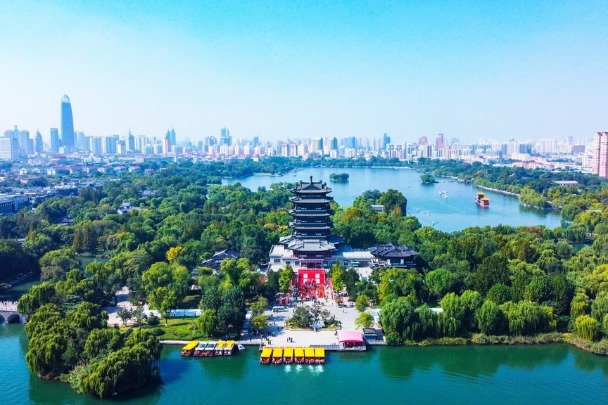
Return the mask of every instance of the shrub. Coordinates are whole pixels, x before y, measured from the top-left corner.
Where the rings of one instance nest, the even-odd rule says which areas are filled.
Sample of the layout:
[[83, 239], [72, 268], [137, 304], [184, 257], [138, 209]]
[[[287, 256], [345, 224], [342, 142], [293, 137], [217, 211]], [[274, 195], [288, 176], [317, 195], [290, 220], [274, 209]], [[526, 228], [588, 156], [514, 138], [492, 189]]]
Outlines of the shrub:
[[150, 331], [153, 336], [157, 336], [157, 337], [162, 335], [166, 333], [165, 332], [163, 329], [157, 327], [150, 330]]
[[395, 346], [402, 345], [403, 341], [399, 333], [397, 332], [389, 332], [385, 337], [386, 344], [388, 345]]
[[151, 326], [155, 326], [159, 324], [160, 323], [160, 319], [156, 316], [152, 314], [152, 315], [149, 316], [147, 320], [147, 324]]

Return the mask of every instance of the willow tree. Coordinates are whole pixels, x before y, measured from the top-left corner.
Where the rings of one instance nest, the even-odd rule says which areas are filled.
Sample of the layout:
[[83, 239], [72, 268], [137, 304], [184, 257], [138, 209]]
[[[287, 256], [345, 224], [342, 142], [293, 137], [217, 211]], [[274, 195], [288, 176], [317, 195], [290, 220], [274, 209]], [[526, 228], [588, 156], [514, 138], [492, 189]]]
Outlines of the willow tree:
[[588, 315], [583, 315], [576, 318], [575, 322], [575, 326], [576, 334], [580, 337], [587, 340], [591, 341], [596, 340], [599, 335], [599, 322], [595, 319]]

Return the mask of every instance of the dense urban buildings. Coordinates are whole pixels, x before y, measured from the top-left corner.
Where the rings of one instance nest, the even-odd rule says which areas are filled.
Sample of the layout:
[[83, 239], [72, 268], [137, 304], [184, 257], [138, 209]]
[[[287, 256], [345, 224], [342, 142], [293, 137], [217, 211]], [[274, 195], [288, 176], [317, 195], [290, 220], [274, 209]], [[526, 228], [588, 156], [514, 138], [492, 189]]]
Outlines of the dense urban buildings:
[[576, 140], [572, 135], [562, 141], [550, 138], [543, 138], [535, 141], [514, 139], [503, 141], [483, 139], [471, 144], [464, 144], [456, 137], [449, 137], [441, 133], [434, 136], [420, 136], [412, 142], [398, 142], [386, 132], [375, 137], [335, 136], [315, 136], [308, 138], [292, 138], [271, 142], [261, 140], [258, 134], [250, 138], [236, 136], [226, 127], [220, 129], [217, 135], [202, 136], [195, 134], [199, 139], [192, 141], [183, 136], [178, 138], [177, 132], [173, 127], [159, 136], [132, 133], [129, 127], [127, 134], [111, 134], [99, 136], [91, 136], [82, 131], [75, 131], [70, 98], [66, 95], [62, 97], [61, 107], [60, 128], [50, 128], [46, 142], [38, 129], [33, 140], [29, 131], [16, 127], [5, 131], [0, 143], [0, 160], [26, 162], [30, 164], [51, 164], [59, 158], [66, 159], [75, 164], [97, 163], [118, 159], [143, 159], [151, 157], [162, 157], [215, 160], [246, 158], [280, 157], [341, 159], [362, 158], [368, 159], [377, 158], [412, 160], [423, 158], [499, 164], [510, 164], [529, 168], [560, 169], [587, 171], [604, 177], [608, 176], [607, 161], [606, 132], [600, 132], [593, 138]]

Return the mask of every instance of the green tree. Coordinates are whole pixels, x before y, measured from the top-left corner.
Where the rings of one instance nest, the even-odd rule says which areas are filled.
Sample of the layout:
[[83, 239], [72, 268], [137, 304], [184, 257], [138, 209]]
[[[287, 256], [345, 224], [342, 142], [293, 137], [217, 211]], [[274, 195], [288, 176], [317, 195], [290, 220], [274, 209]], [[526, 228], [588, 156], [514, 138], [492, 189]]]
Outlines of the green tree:
[[204, 337], [210, 337], [217, 328], [218, 324], [218, 320], [216, 312], [214, 309], [205, 309], [197, 319], [196, 323], [198, 328], [201, 332]]
[[295, 277], [295, 273], [292, 268], [288, 263], [280, 272], [279, 276], [279, 280], [280, 291], [284, 293], [288, 292], [291, 285], [291, 280]]
[[591, 341], [596, 340], [599, 334], [599, 322], [595, 319], [588, 315], [582, 315], [577, 317], [575, 321], [575, 326], [576, 334], [580, 337], [587, 340]]
[[487, 294], [487, 299], [490, 300], [499, 305], [512, 300], [511, 288], [506, 285], [502, 283], [498, 283], [493, 285], [490, 289]]
[[357, 297], [355, 304], [355, 308], [360, 312], [364, 312], [369, 306], [369, 301], [368, 297], [364, 294], [362, 294]]
[[263, 330], [267, 327], [269, 323], [268, 318], [267, 316], [263, 314], [258, 314], [260, 315], [255, 315], [252, 320], [252, 323], [254, 327], [258, 330], [262, 331]]
[[409, 301], [403, 298], [400, 298], [384, 304], [380, 315], [381, 320], [384, 331], [388, 334], [394, 334], [399, 337], [401, 343], [406, 339], [412, 339], [415, 333], [416, 313], [414, 308]]
[[126, 324], [132, 317], [133, 316], [132, 311], [126, 308], [120, 308], [117, 313], [118, 318], [122, 320], [123, 325], [127, 325]]
[[426, 283], [431, 294], [440, 299], [446, 294], [451, 291], [453, 291], [454, 286], [458, 278], [451, 272], [443, 268], [438, 268], [427, 273], [426, 278]]
[[268, 307], [268, 300], [263, 297], [259, 297], [251, 304], [250, 308], [254, 317], [260, 315], [262, 315], [264, 312]]
[[330, 277], [335, 291], [340, 292], [345, 288], [344, 277], [344, 268], [339, 262], [335, 262], [332, 267], [330, 271]]
[[361, 312], [361, 314], [357, 317], [355, 321], [355, 325], [358, 327], [368, 328], [372, 326], [373, 324], [373, 317], [370, 313], [366, 312]]
[[492, 335], [501, 333], [504, 320], [504, 315], [497, 304], [490, 300], [486, 300], [482, 305], [475, 313], [475, 317], [479, 330], [486, 335]]
[[401, 215], [406, 215], [407, 211], [407, 200], [404, 195], [400, 192], [394, 189], [390, 189], [382, 193], [378, 199], [378, 203], [384, 206], [384, 212], [389, 213], [393, 212], [397, 207]]

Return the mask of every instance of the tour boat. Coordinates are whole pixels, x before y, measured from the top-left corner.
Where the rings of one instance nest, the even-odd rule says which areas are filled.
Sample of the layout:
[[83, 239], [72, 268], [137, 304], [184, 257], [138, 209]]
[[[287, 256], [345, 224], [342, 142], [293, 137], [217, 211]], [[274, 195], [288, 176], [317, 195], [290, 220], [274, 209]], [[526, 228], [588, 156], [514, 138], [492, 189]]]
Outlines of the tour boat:
[[288, 347], [284, 349], [284, 360], [285, 364], [289, 364], [293, 363], [294, 359], [293, 360], [294, 350], [292, 347]]
[[203, 349], [202, 357], [212, 357], [215, 355], [215, 351], [216, 343], [214, 342], [208, 342]]
[[216, 356], [223, 356], [224, 354], [224, 346], [226, 342], [222, 341], [220, 341], [216, 344], [214, 354]]
[[475, 198], [475, 203], [479, 206], [483, 208], [489, 208], [489, 198], [484, 196], [484, 193], [480, 192], [478, 192]]
[[304, 348], [298, 347], [296, 348], [295, 349], [295, 363], [300, 364], [305, 363]]
[[264, 348], [262, 351], [260, 359], [260, 363], [263, 364], [270, 364], [272, 354], [273, 350], [272, 348]]
[[207, 344], [207, 342], [200, 342], [196, 347], [194, 350], [194, 356], [196, 357], [200, 357], [204, 356], [204, 350]]
[[315, 357], [314, 348], [305, 348], [305, 363], [307, 364], [311, 364], [315, 362]]
[[275, 348], [273, 351], [272, 360], [273, 364], [282, 364], [283, 362], [283, 348]]
[[325, 349], [323, 348], [315, 348], [315, 363], [320, 364], [324, 364], [325, 362]]
[[223, 348], [223, 354], [224, 356], [228, 356], [233, 355], [236, 347], [236, 343], [233, 341], [226, 341]]
[[186, 357], [192, 356], [199, 342], [197, 341], [192, 341], [190, 342], [182, 348], [181, 353], [182, 356], [188, 356]]

